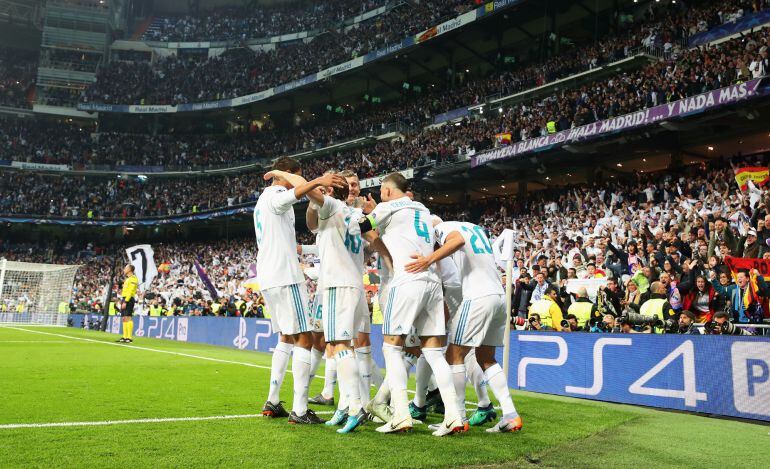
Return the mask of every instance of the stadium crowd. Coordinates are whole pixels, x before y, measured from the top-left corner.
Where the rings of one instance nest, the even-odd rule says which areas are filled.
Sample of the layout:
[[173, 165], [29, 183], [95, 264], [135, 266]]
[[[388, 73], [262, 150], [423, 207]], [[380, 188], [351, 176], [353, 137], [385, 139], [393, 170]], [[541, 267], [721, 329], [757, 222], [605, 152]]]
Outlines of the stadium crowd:
[[[454, 108], [479, 102], [501, 85], [507, 94], [581, 69], [565, 56], [559, 68], [543, 67], [549, 77], [532, 75], [533, 67], [495, 79], [466, 81], [463, 75], [456, 89], [429, 87], [424, 94], [411, 94], [396, 102], [380, 106], [368, 102], [355, 109], [346, 109], [342, 116], [333, 111], [325, 116], [303, 116], [303, 123], [295, 129], [277, 128], [270, 122], [260, 130], [248, 131], [227, 137], [178, 135], [126, 135], [103, 132], [94, 137], [89, 130], [80, 127], [24, 121], [16, 123], [6, 119], [0, 127], [0, 159], [74, 165], [167, 165], [173, 167], [199, 167], [216, 166], [271, 157], [324, 146], [350, 138], [383, 132], [393, 122], [403, 122], [402, 128], [417, 128], [430, 122], [434, 115]], [[550, 129], [556, 131], [633, 111], [766, 74], [770, 68], [767, 52], [768, 34], [764, 31], [758, 31], [713, 47], [702, 47], [690, 50], [671, 49], [666, 59], [639, 70], [562, 91], [552, 96], [504, 108], [499, 116], [488, 116], [470, 125], [474, 130], [486, 125], [486, 130], [471, 138], [459, 136], [452, 152], [479, 151], [492, 147], [496, 133], [510, 133], [512, 142], [548, 133]], [[600, 49], [617, 54], [621, 49], [611, 47], [609, 43], [600, 43]], [[375, 151], [370, 154], [362, 153], [370, 162], [381, 156]], [[343, 152], [339, 158], [348, 161], [352, 155]], [[581, 53], [574, 56], [583, 59], [593, 54]], [[417, 151], [415, 159], [423, 158], [426, 153]], [[678, 30], [670, 24], [667, 35]], [[645, 30], [641, 27], [635, 36], [641, 37]]]
[[[224, 99], [256, 92], [300, 77], [354, 57], [406, 36], [408, 31], [424, 29], [439, 17], [433, 4], [424, 8], [403, 6], [390, 11], [384, 18], [377, 18], [360, 24], [358, 28], [339, 34], [322, 34], [308, 44], [300, 43], [265, 52], [253, 51], [247, 48], [230, 49], [218, 57], [203, 58], [171, 56], [154, 62], [115, 61], [102, 68], [97, 83], [86, 92], [84, 101], [118, 104], [174, 104]], [[645, 14], [636, 19], [633, 15], [621, 14], [608, 35], [599, 41], [562, 48], [562, 52], [546, 60], [524, 61], [501, 73], [493, 73], [491, 77], [476, 82], [472, 92], [483, 93], [480, 99], [495, 93], [509, 93], [539, 85], [631, 55], [642, 47], [655, 48], [670, 53], [684, 42], [690, 34], [733, 19], [736, 15], [768, 7], [768, 1], [734, 0], [727, 7], [721, 2], [710, 0], [688, 6], [683, 3], [651, 3]], [[470, 2], [437, 2], [448, 9], [459, 11]], [[418, 13], [428, 10], [430, 18]]]
[[[498, 133], [509, 133], [511, 143], [639, 110], [766, 74], [770, 68], [768, 53], [769, 31], [764, 29], [716, 45], [672, 53], [667, 59], [607, 80], [597, 81], [541, 99], [514, 105], [480, 119], [467, 120], [458, 125], [447, 125], [406, 134], [403, 139], [379, 142], [370, 147], [342, 151], [307, 161], [305, 174], [313, 176], [334, 168], [351, 168], [364, 178], [410, 167], [446, 161], [454, 157], [491, 148]], [[68, 176], [58, 177], [5, 172], [0, 176], [2, 197], [0, 213], [80, 217], [90, 212], [94, 217], [117, 217], [150, 216], [187, 213], [252, 201], [258, 192], [261, 182], [252, 176], [222, 176], [192, 179], [110, 180]], [[60, 151], [45, 148], [49, 140], [14, 136], [12, 126], [11, 133], [6, 132], [4, 149], [0, 146], [0, 156], [11, 152], [9, 160], [19, 153], [44, 158], [49, 155], [66, 160], [73, 151], [99, 161], [152, 163], [156, 162], [213, 164], [227, 160], [233, 155], [247, 155], [252, 159], [259, 154], [249, 148], [250, 139], [232, 138], [220, 141], [202, 137], [186, 141], [160, 137], [142, 137], [146, 145], [141, 145], [134, 136], [108, 135], [101, 141], [105, 147], [96, 150], [87, 144], [90, 134], [79, 130], [57, 142], [54, 131], [53, 143]], [[24, 193], [14, 189], [21, 186], [34, 188]], [[301, 136], [294, 142], [305, 142]], [[117, 159], [126, 154], [127, 160]], [[77, 144], [85, 142], [85, 149]]]
[[[593, 322], [598, 329], [620, 327], [613, 320], [622, 313], [638, 309], [649, 299], [659, 299], [660, 307], [676, 315], [686, 310], [693, 313], [694, 322], [709, 322], [726, 310], [731, 321], [756, 323], [769, 314], [766, 300], [770, 295], [770, 289], [757, 272], [730, 274], [730, 257], [770, 260], [770, 190], [750, 184], [744, 192], [738, 188], [733, 175], [741, 165], [767, 167], [767, 155], [739, 156], [729, 159], [724, 158], [658, 173], [634, 173], [585, 185], [550, 189], [530, 194], [526, 200], [511, 198], [487, 198], [461, 207], [427, 205], [443, 219], [475, 222], [486, 228], [494, 240], [506, 227], [514, 230], [519, 244], [513, 276], [516, 285], [512, 313], [524, 318], [537, 313], [540, 321], [530, 326], [562, 330], [561, 319], [571, 320], [572, 305], [589, 301], [584, 291], [567, 291], [569, 279], [607, 279], [606, 288], [600, 291], [600, 305], [589, 309], [601, 320]], [[255, 253], [254, 240], [246, 239], [197, 243], [181, 242], [157, 245], [155, 258], [161, 274], [147, 299], [151, 305], [163, 305], [174, 314], [244, 314], [252, 308], [264, 315], [259, 298], [249, 285]], [[39, 262], [87, 262], [76, 278], [74, 307], [89, 309], [98, 306], [109, 271], [110, 259], [105, 253], [120, 252], [118, 248], [74, 248], [71, 241], [63, 246], [39, 246], [0, 242], [0, 257]], [[196, 259], [205, 268], [222, 298], [215, 307], [192, 265]], [[312, 236], [306, 233], [299, 236], [300, 244], [312, 244]], [[572, 329], [585, 326], [587, 317], [580, 316]], [[304, 258], [309, 266], [313, 258]]]
[[365, 1], [343, 0], [332, 2], [320, 2], [309, 5], [287, 4], [279, 4], [272, 7], [253, 6], [247, 7], [225, 6], [202, 11], [195, 15], [171, 16], [161, 16], [155, 17], [151, 26], [142, 36], [143, 41], [184, 41], [188, 42], [242, 40], [274, 36], [323, 28], [327, 26], [339, 23], [347, 18], [372, 10], [387, 3], [383, 0], [371, 0]]
[[4, 106], [16, 108], [30, 108], [29, 93], [34, 86], [37, 70], [37, 51], [0, 47], [0, 106]]
[[330, 30], [313, 38], [310, 42], [299, 41], [277, 47], [273, 50], [253, 50], [245, 46], [232, 48], [215, 57], [173, 56], [162, 58], [151, 64], [147, 62], [111, 62], [99, 70], [96, 84], [87, 90], [84, 96], [86, 102], [129, 104], [174, 104], [225, 99], [248, 94], [293, 80], [364, 54], [432, 26], [450, 12], [456, 13], [471, 7], [473, 3], [467, 0], [438, 1], [431, 0], [417, 4], [402, 4], [398, 7], [346, 30]]

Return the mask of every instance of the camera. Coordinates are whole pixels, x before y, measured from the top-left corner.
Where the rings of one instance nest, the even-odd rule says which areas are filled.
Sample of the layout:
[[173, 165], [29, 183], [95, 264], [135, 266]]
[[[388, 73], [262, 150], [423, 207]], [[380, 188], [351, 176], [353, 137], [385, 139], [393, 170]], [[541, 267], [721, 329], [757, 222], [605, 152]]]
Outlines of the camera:
[[637, 313], [630, 312], [626, 312], [624, 316], [620, 317], [619, 320], [621, 324], [627, 324], [633, 326], [648, 327], [663, 327], [664, 323], [658, 317], [654, 316], [648, 316]]
[[704, 324], [704, 328], [707, 334], [737, 335], [753, 335], [752, 333], [742, 328], [738, 327], [734, 324], [729, 321], [721, 323], [721, 324], [713, 320]]

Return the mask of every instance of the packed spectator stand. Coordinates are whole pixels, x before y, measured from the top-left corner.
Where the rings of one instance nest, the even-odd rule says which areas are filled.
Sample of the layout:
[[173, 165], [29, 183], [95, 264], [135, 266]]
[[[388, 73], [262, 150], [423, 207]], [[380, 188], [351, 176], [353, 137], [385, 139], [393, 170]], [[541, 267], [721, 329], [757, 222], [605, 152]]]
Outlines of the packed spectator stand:
[[[225, 99], [257, 92], [295, 79], [363, 54], [431, 26], [445, 11], [440, 6], [456, 13], [470, 6], [472, 2], [431, 2], [418, 6], [404, 6], [391, 10], [382, 18], [378, 17], [342, 34], [322, 34], [309, 43], [299, 43], [263, 52], [241, 47], [229, 49], [217, 57], [203, 58], [173, 56], [159, 59], [155, 63], [127, 61], [112, 62], [101, 69], [97, 83], [86, 91], [84, 98], [86, 102], [118, 104], [177, 104]], [[642, 18], [620, 15], [609, 36], [598, 42], [581, 44], [542, 63], [524, 63], [513, 71], [493, 76], [485, 86], [498, 88], [490, 91], [507, 93], [548, 82], [628, 56], [644, 48], [648, 50], [655, 48], [668, 53], [685, 42], [690, 35], [734, 19], [746, 13], [768, 7], [767, 2], [734, 1], [729, 8], [721, 2], [708, 0], [688, 6], [682, 3], [653, 3]]]
[[[513, 312], [526, 317], [531, 304], [542, 299], [546, 284], [560, 289], [556, 302], [566, 315], [573, 298], [564, 290], [568, 279], [610, 278], [602, 310], [618, 316], [631, 304], [639, 305], [652, 296], [651, 288], [665, 287], [665, 297], [676, 314], [686, 309], [693, 312], [701, 323], [710, 321], [718, 311], [727, 310], [735, 322], [760, 322], [766, 307], [751, 317], [727, 294], [734, 280], [727, 266], [730, 257], [770, 259], [770, 194], [766, 188], [751, 184], [745, 192], [739, 189], [733, 176], [740, 166], [768, 166], [766, 155], [722, 159], [652, 174], [635, 173], [600, 183], [552, 189], [532, 194], [526, 200], [487, 198], [459, 208], [429, 204], [430, 209], [446, 220], [466, 220], [485, 226], [493, 240], [504, 228], [512, 228], [520, 245], [512, 278], [516, 283]], [[169, 314], [200, 314], [243, 315], [243, 310], [232, 310], [230, 304], [259, 305], [259, 295], [249, 286], [256, 248], [252, 238], [197, 243], [181, 242], [156, 244], [156, 263], [162, 266], [160, 276], [152, 288], [147, 301], [165, 305]], [[122, 252], [116, 245], [103, 247], [47, 244], [45, 250], [35, 244], [18, 244], [0, 241], [0, 257], [37, 262], [85, 264], [76, 278], [73, 309], [97, 311], [109, 277], [112, 256]], [[192, 266], [196, 260], [205, 268], [223, 299], [213, 312], [212, 299]], [[751, 275], [758, 286], [750, 304], [765, 302], [767, 288], [761, 279]], [[299, 227], [298, 244], [311, 244], [314, 238]], [[314, 261], [306, 257], [303, 262], [309, 265]]]

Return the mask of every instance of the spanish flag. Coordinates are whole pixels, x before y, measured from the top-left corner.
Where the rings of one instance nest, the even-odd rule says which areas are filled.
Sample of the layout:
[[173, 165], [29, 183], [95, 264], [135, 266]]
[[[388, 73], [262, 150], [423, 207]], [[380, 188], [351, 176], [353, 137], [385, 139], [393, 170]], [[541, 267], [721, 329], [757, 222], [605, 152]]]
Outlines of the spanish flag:
[[747, 190], [748, 186], [748, 180], [751, 179], [757, 186], [765, 184], [770, 178], [770, 172], [768, 167], [744, 167], [736, 170], [735, 175], [736, 182], [743, 191]]
[[497, 133], [496, 136], [497, 143], [500, 145], [510, 145], [511, 143], [511, 137], [512, 137], [511, 133]]

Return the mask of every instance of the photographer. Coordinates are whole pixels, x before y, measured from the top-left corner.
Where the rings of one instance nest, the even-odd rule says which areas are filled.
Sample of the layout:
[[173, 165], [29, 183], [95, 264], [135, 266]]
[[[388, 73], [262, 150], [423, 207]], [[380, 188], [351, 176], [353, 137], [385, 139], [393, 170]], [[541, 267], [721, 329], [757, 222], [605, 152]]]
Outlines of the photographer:
[[557, 301], [558, 295], [558, 288], [550, 284], [546, 289], [541, 299], [534, 302], [531, 307], [529, 313], [530, 318], [536, 314], [541, 320], [542, 326], [542, 330], [561, 330], [561, 322], [563, 318], [563, 313]]
[[728, 313], [723, 311], [715, 313], [713, 320], [705, 324], [704, 329], [704, 334], [715, 335], [753, 335], [753, 333], [747, 330], [737, 327], [730, 322], [730, 317]]
[[573, 314], [567, 314], [564, 320], [560, 322], [562, 332], [575, 332], [583, 330], [578, 324], [578, 318]]
[[536, 331], [544, 330], [543, 329], [540, 316], [537, 314], [531, 314], [525, 326], [525, 330]]
[[644, 316], [656, 316], [659, 320], [663, 321], [674, 318], [675, 319], [676, 313], [668, 301], [666, 287], [660, 282], [656, 281], [651, 284], [650, 289], [650, 298], [641, 305], [640, 314]]
[[571, 316], [576, 319], [576, 328], [584, 328], [591, 318], [595, 317], [598, 307], [589, 300], [587, 291], [585, 287], [581, 287], [577, 289], [575, 302], [570, 305], [567, 311], [568, 314], [567, 319]]
[[678, 334], [694, 335], [701, 335], [701, 331], [695, 326], [696, 317], [694, 313], [688, 310], [685, 310], [680, 314], [678, 323], [679, 325]]
[[621, 332], [620, 327], [616, 318], [613, 314], [608, 313], [603, 315], [602, 320], [599, 322], [594, 323], [589, 332], [617, 333]]

